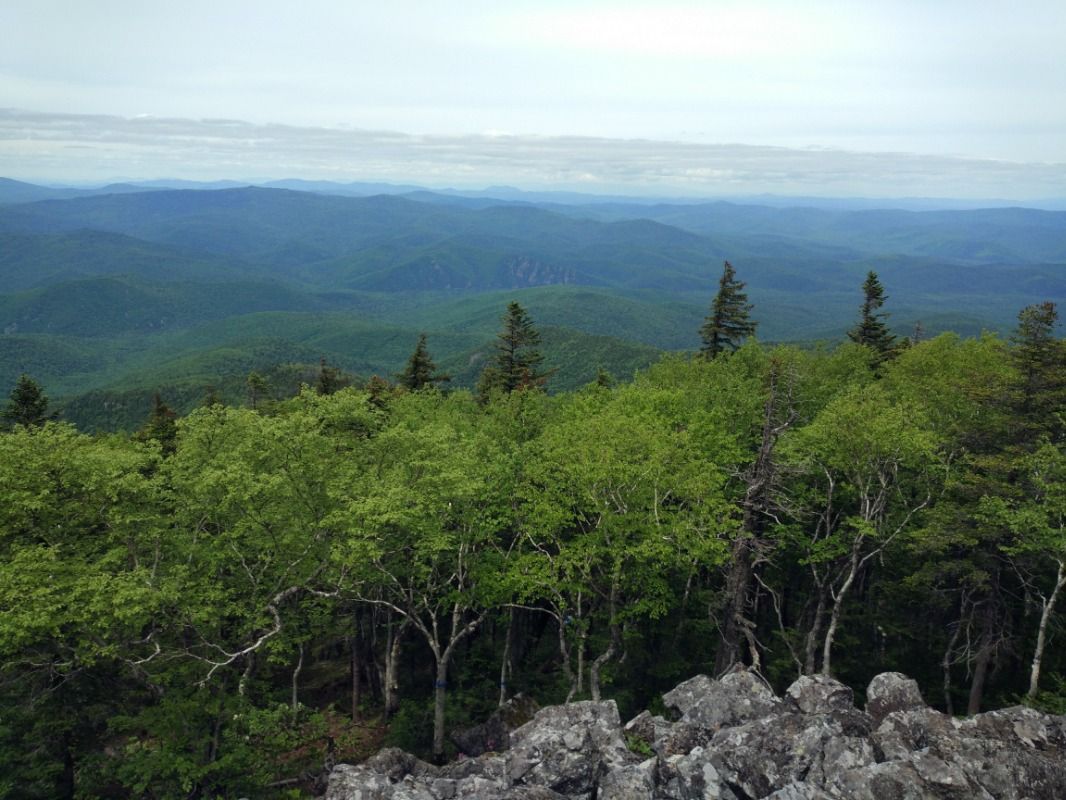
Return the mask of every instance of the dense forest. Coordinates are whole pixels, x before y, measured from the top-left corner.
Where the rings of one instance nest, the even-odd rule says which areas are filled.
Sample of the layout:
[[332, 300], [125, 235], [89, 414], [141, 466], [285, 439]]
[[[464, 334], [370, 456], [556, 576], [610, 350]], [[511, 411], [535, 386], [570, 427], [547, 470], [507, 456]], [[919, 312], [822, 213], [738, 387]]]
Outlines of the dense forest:
[[1019, 309], [1040, 301], [1066, 303], [1066, 211], [1013, 208], [908, 211], [851, 201], [838, 208], [765, 205], [766, 197], [740, 203], [550, 195], [468, 196], [390, 187], [297, 182], [262, 187], [177, 184], [181, 187], [109, 186], [85, 193], [0, 181], [0, 387], [11, 387], [23, 372], [40, 382], [64, 417], [86, 432], [136, 430], [159, 390], [178, 413], [187, 414], [202, 401], [208, 386], [230, 406], [244, 402], [248, 372], [262, 374], [276, 398], [292, 395], [303, 382], [313, 384], [321, 357], [360, 380], [400, 370], [420, 332], [428, 333], [434, 356], [457, 388], [475, 389], [505, 304], [518, 300], [537, 322], [543, 355], [554, 371], [545, 385], [549, 393], [575, 390], [595, 379], [600, 367], [623, 378], [652, 365], [667, 351], [694, 350], [722, 258], [739, 265], [759, 318], [760, 340], [798, 344], [839, 340], [854, 320], [856, 289], [872, 269], [891, 287], [894, 327], [905, 334], [920, 320], [929, 338], [945, 331], [973, 337], [986, 330], [1008, 336]]
[[449, 390], [422, 337], [401, 374], [352, 387], [326, 362], [297, 395], [277, 400], [261, 374], [248, 375], [246, 403], [225, 405], [213, 398], [180, 419], [161, 398], [136, 434], [87, 434], [52, 416], [39, 386], [23, 377], [11, 392], [0, 449], [0, 797], [293, 797], [311, 791], [324, 762], [359, 758], [388, 741], [441, 760], [456, 755], [447, 733], [521, 692], [542, 704], [599, 696], [617, 699], [624, 719], [683, 678], [745, 664], [781, 688], [800, 674], [830, 673], [858, 689], [882, 670], [906, 671], [935, 705], [957, 715], [1019, 700], [1066, 711], [1066, 651], [1055, 646], [1066, 567], [1066, 342], [1056, 337], [1053, 303], [1025, 307], [1013, 336], [897, 338], [885, 326], [881, 285], [871, 272], [851, 339], [836, 347], [766, 346], [754, 341], [743, 287], [727, 263], [698, 355], [668, 355], [623, 383], [604, 372], [584, 388], [550, 395], [542, 389], [551, 372], [532, 319], [512, 302], [477, 391]]

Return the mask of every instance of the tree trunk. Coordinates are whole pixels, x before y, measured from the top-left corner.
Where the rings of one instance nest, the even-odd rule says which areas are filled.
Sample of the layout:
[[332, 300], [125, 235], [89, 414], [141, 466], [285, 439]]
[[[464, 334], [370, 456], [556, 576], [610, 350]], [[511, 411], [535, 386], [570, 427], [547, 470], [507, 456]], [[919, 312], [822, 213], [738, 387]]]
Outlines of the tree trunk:
[[819, 585], [818, 601], [810, 629], [808, 632], [805, 645], [805, 661], [804, 670], [806, 675], [813, 675], [816, 671], [816, 662], [817, 644], [820, 639], [825, 616], [827, 591], [824, 585]]
[[434, 710], [433, 755], [436, 763], [443, 763], [444, 755], [444, 742], [445, 710], [448, 664], [448, 658], [445, 654], [437, 663], [434, 691]]
[[256, 662], [256, 652], [253, 651], [245, 656], [245, 668], [238, 683], [238, 694], [243, 697], [246, 693], [248, 683], [255, 672]]
[[987, 675], [987, 671], [992, 655], [992, 648], [990, 644], [983, 641], [977, 655], [968, 703], [967, 714], [972, 716], [980, 712]]
[[759, 659], [754, 634], [754, 621], [749, 618], [757, 555], [763, 536], [767, 516], [772, 513], [773, 503], [772, 495], [776, 476], [774, 452], [779, 436], [793, 424], [795, 415], [792, 405], [792, 387], [789, 381], [782, 398], [780, 386], [780, 361], [772, 359], [768, 375], [768, 395], [765, 403], [760, 445], [756, 458], [744, 474], [746, 488], [743, 503], [742, 535], [734, 540], [731, 547], [731, 565], [726, 584], [725, 603], [721, 620], [719, 644], [716, 652], [715, 673], [722, 674], [734, 664], [742, 661], [743, 642], [747, 640], [755, 667]]
[[358, 627], [351, 638], [350, 648], [351, 688], [351, 719], [353, 723], [360, 721], [361, 689], [361, 676], [362, 662], [360, 650], [359, 632]]
[[499, 688], [499, 699], [498, 704], [501, 708], [507, 701], [507, 694], [508, 682], [511, 672], [511, 655], [513, 635], [513, 631], [515, 620], [515, 610], [512, 606], [509, 610], [508, 620], [503, 655], [501, 661]]
[[406, 619], [396, 628], [390, 621], [385, 653], [385, 671], [383, 692], [384, 696], [384, 711], [386, 717], [390, 717], [398, 709], [398, 694], [397, 665], [402, 637], [408, 623]]
[[298, 713], [298, 686], [299, 676], [302, 671], [304, 660], [305, 649], [303, 643], [299, 644], [299, 656], [297, 664], [292, 674], [291, 691], [291, 710], [295, 721]]
[[584, 675], [585, 671], [585, 661], [587, 637], [588, 633], [583, 615], [582, 600], [582, 596], [579, 591], [577, 599], [577, 615], [574, 621], [578, 631], [577, 652], [577, 694], [579, 695], [584, 691], [585, 679]]
[[558, 643], [562, 667], [566, 678], [570, 687], [566, 698], [565, 703], [569, 704], [573, 699], [579, 690], [578, 679], [573, 670], [571, 663], [571, 651], [566, 636], [566, 620], [564, 615], [560, 613], [556, 616], [558, 623]]
[[852, 549], [848, 574], [844, 582], [834, 596], [829, 625], [826, 632], [823, 649], [821, 673], [826, 676], [831, 676], [831, 656], [832, 647], [838, 627], [844, 601], [858, 573], [860, 565], [860, 556], [863, 540], [860, 536], [852, 545]]
[[726, 582], [725, 593], [725, 602], [719, 626], [719, 640], [715, 658], [714, 675], [722, 675], [731, 667], [742, 660], [742, 628], [745, 623], [749, 596], [752, 580], [752, 542], [746, 532], [733, 541], [731, 548], [731, 563]]
[[600, 691], [600, 674], [602, 667], [615, 655], [615, 643], [613, 635], [612, 640], [605, 651], [592, 662], [589, 671], [589, 680], [591, 699], [595, 702], [599, 702], [601, 698]]
[[[951, 693], [951, 669], [953, 661], [954, 650], [963, 625], [962, 613], [960, 618], [944, 652], [941, 664], [943, 676], [943, 694], [946, 714], [950, 716], [954, 714], [954, 706]], [[962, 601], [962, 612], [965, 612], [965, 595]]]
[[1055, 607], [1059, 593], [1066, 583], [1066, 563], [1059, 560], [1055, 586], [1049, 598], [1043, 601], [1035, 652], [1032, 660], [1029, 687], [1027, 694], [1030, 698], [1035, 697], [1038, 691], [1042, 660], [1046, 644], [1046, 634], [1047, 626]]
[[74, 800], [76, 787], [76, 774], [71, 735], [69, 731], [62, 734], [62, 758], [63, 766], [56, 783], [57, 797], [63, 800]]
[[595, 702], [600, 702], [600, 674], [603, 667], [621, 649], [622, 637], [618, 626], [617, 611], [617, 605], [620, 576], [616, 569], [612, 582], [608, 604], [610, 641], [606, 650], [594, 660], [589, 669], [589, 678], [591, 699]]

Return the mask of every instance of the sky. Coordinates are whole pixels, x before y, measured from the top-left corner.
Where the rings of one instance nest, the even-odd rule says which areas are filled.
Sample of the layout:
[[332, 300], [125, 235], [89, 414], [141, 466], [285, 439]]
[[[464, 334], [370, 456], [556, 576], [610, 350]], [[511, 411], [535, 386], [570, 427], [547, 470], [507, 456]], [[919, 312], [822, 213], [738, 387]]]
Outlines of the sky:
[[1061, 0], [812, 2], [626, 2], [349, 0], [165, 2], [154, 0], [0, 0], [0, 175], [22, 179], [83, 182], [121, 178], [386, 180], [463, 188], [501, 183], [607, 192], [713, 194], [761, 193], [842, 195], [1040, 198], [1066, 196], [1066, 4]]

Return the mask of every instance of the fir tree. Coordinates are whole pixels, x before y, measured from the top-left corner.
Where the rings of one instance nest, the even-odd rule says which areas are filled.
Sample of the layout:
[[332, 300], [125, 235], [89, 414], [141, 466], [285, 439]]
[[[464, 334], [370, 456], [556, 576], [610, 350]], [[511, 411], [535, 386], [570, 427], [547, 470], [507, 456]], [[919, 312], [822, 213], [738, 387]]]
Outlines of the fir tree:
[[517, 390], [543, 387], [552, 371], [542, 371], [543, 356], [537, 348], [540, 342], [540, 337], [526, 311], [516, 302], [512, 301], [502, 319], [504, 327], [498, 335], [493, 359], [484, 369], [478, 382], [478, 392], [481, 399], [486, 399], [495, 391], [510, 393]]
[[269, 385], [266, 379], [258, 372], [254, 371], [249, 373], [246, 382], [248, 393], [249, 403], [252, 409], [256, 410], [261, 399], [267, 397], [269, 390]]
[[427, 336], [423, 333], [419, 337], [416, 347], [409, 359], [403, 371], [396, 376], [399, 385], [411, 391], [417, 391], [451, 379], [449, 375], [439, 373], [428, 351], [426, 343]]
[[320, 366], [319, 373], [315, 388], [317, 394], [325, 396], [333, 394], [348, 385], [349, 382], [338, 368], [329, 365], [323, 356], [320, 360]]
[[177, 413], [173, 410], [163, 401], [159, 392], [155, 392], [153, 396], [153, 405], [147, 421], [137, 433], [135, 437], [141, 441], [155, 441], [159, 443], [164, 455], [170, 455], [176, 450], [177, 434]]
[[392, 393], [393, 389], [392, 385], [385, 379], [377, 375], [372, 375], [367, 382], [365, 388], [369, 405], [381, 411], [387, 410], [388, 398]]
[[1045, 302], [1028, 306], [1019, 313], [1019, 324], [1012, 338], [1013, 347], [1012, 356], [1020, 378], [1013, 409], [1016, 426], [1033, 438], [1042, 433], [1055, 442], [1060, 442], [1066, 432], [1066, 360], [1066, 341], [1055, 337], [1055, 328], [1059, 317], [1054, 302]]
[[736, 279], [734, 268], [729, 262], [725, 260], [718, 291], [712, 303], [711, 312], [706, 318], [700, 331], [703, 342], [701, 353], [708, 358], [713, 358], [726, 350], [736, 350], [745, 337], [755, 334], [756, 325], [749, 316], [753, 306], [747, 302], [747, 294], [743, 291], [745, 283]]
[[47, 412], [48, 400], [39, 384], [27, 375], [22, 373], [11, 393], [8, 404], [2, 414], [2, 418], [10, 425], [22, 425], [28, 427], [38, 427], [44, 424], [50, 418]]
[[883, 305], [885, 300], [884, 291], [876, 273], [870, 270], [863, 284], [864, 299], [859, 322], [848, 332], [848, 336], [853, 342], [870, 347], [877, 353], [879, 361], [890, 357], [895, 349], [895, 337], [888, 328], [884, 320], [889, 315], [878, 311]]

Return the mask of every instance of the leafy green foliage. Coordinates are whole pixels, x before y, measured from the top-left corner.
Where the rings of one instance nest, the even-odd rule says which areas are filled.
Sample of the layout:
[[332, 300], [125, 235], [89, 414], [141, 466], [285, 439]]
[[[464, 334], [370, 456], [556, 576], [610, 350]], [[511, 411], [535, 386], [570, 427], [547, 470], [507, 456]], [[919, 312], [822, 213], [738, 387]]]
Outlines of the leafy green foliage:
[[[627, 382], [595, 381], [598, 364], [588, 363], [582, 388], [563, 392], [515, 391], [480, 402], [468, 391], [406, 391], [380, 381], [318, 393], [316, 357], [278, 371], [240, 370], [219, 392], [236, 403], [202, 405], [203, 384], [189, 383], [184, 417], [171, 416], [162, 402], [141, 435], [87, 435], [66, 424], [18, 425], [0, 437], [0, 789], [13, 796], [291, 796], [312, 794], [324, 763], [358, 733], [368, 749], [383, 738], [423, 752], [445, 753], [447, 725], [475, 721], [504, 695], [521, 690], [544, 702], [603, 693], [631, 713], [681, 678], [710, 670], [735, 545], [750, 541], [753, 603], [741, 610], [764, 674], [783, 686], [799, 672], [830, 671], [856, 686], [883, 669], [907, 670], [941, 706], [1017, 698], [1039, 648], [1043, 648], [1037, 703], [1055, 706], [1066, 661], [1055, 645], [1062, 608], [1052, 601], [1062, 576], [1064, 455], [1053, 407], [1061, 345], [1040, 308], [1027, 314], [1015, 341], [945, 335], [910, 346], [887, 364], [859, 344], [805, 349], [748, 342], [713, 359], [677, 354], [662, 357]], [[752, 466], [760, 458], [766, 427], [787, 418], [762, 506], [750, 502]], [[543, 355], [561, 341], [547, 328]], [[748, 514], [763, 513], [754, 537]], [[361, 723], [345, 721], [353, 705]]]

